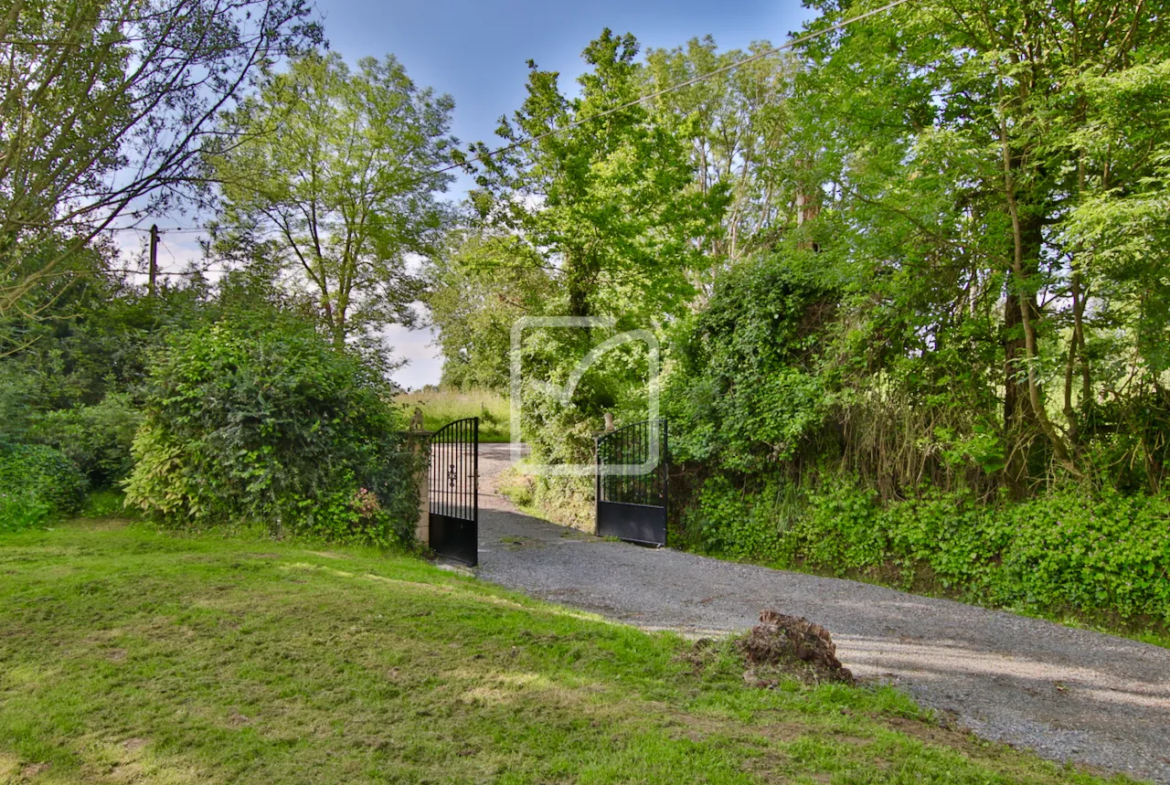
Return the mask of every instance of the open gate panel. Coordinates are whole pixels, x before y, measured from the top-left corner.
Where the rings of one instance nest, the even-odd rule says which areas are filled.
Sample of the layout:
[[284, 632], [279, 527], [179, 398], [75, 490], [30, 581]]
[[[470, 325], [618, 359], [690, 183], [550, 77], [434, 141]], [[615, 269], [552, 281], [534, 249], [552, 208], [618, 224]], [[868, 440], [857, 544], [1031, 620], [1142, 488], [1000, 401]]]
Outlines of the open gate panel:
[[666, 546], [668, 498], [667, 427], [664, 419], [632, 424], [599, 437], [596, 444], [597, 477], [596, 482], [596, 532], [598, 536], [613, 536], [625, 541], [658, 546]]
[[429, 545], [440, 555], [473, 566], [478, 564], [478, 418], [468, 418], [450, 423], [432, 435], [430, 449], [429, 486]]

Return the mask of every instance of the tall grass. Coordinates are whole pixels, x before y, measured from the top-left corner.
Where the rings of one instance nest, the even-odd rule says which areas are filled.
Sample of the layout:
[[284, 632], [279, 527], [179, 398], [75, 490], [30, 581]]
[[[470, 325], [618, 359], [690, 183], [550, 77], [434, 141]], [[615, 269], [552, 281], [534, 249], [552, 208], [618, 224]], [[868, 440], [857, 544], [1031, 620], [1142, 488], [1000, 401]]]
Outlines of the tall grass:
[[406, 406], [408, 416], [417, 408], [422, 410], [425, 430], [436, 431], [444, 425], [455, 420], [471, 417], [480, 417], [479, 440], [483, 442], [510, 442], [510, 406], [508, 398], [489, 390], [473, 390], [465, 391], [443, 390], [405, 393], [397, 397], [396, 402]]

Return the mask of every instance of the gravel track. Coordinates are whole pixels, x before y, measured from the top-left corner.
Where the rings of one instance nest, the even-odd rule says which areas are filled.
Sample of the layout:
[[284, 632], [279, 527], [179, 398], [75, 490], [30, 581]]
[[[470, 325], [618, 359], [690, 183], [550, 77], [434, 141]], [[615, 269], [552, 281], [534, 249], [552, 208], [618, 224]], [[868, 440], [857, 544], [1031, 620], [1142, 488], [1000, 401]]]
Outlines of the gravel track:
[[922, 597], [871, 585], [727, 562], [667, 549], [652, 549], [606, 541], [518, 513], [495, 489], [495, 477], [509, 464], [509, 445], [480, 445], [480, 578], [545, 599], [589, 610], [647, 629], [672, 629], [693, 637], [743, 631], [755, 623], [762, 608], [805, 617], [828, 628], [837, 644], [839, 657], [858, 677], [886, 680], [910, 692], [922, 704], [945, 712], [980, 736], [1033, 750], [1050, 759], [1076, 762], [1170, 785], [1170, 651], [1151, 645], [951, 601]]

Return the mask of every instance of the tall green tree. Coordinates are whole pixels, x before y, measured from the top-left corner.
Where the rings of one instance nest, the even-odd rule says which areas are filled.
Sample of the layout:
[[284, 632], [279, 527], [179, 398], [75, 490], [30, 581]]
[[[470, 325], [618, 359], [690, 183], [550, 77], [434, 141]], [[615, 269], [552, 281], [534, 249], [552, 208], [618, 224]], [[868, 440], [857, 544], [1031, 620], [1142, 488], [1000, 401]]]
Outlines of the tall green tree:
[[483, 229], [469, 229], [452, 233], [447, 251], [432, 258], [424, 271], [428, 289], [425, 299], [444, 359], [442, 385], [461, 389], [485, 388], [503, 391], [509, 386], [511, 329], [518, 318], [542, 313], [555, 291], [551, 276], [555, 271], [532, 247], [517, 236], [496, 233]]
[[362, 59], [352, 72], [336, 52], [327, 55], [311, 54], [291, 62], [286, 72], [266, 74], [258, 94], [224, 117], [221, 127], [236, 141], [207, 156], [222, 192], [222, 207], [215, 231], [218, 250], [225, 253], [242, 246], [259, 247], [313, 294], [321, 321], [337, 341], [391, 323], [412, 324], [414, 316], [411, 306], [421, 291], [418, 279], [407, 270], [411, 254], [427, 256], [437, 249], [449, 212], [435, 196], [443, 191], [453, 176], [435, 173], [449, 163], [453, 140], [448, 135], [453, 100], [417, 87], [394, 57]]
[[[637, 101], [645, 83], [638, 60], [639, 46], [632, 35], [617, 36], [607, 29], [582, 52], [589, 70], [578, 79], [580, 94], [572, 97], [561, 91], [557, 72], [542, 71], [531, 61], [525, 102], [511, 119], [503, 119], [497, 134], [511, 149], [504, 155], [485, 160], [473, 201], [482, 216], [492, 224], [515, 232], [557, 267], [564, 315], [579, 316], [618, 313], [645, 326], [647, 321], [680, 310], [695, 293], [687, 272], [707, 265], [700, 239], [716, 236], [727, 198], [723, 185], [706, 192], [694, 187], [695, 168], [684, 142]], [[473, 146], [473, 153], [487, 153], [486, 144]]]
[[731, 196], [719, 234], [706, 240], [705, 246], [713, 257], [735, 261], [773, 242], [794, 220], [795, 191], [790, 163], [800, 156], [792, 146], [788, 103], [799, 63], [788, 53], [771, 51], [775, 48], [768, 42], [756, 42], [747, 50], [718, 51], [714, 39], [708, 36], [677, 48], [650, 50], [645, 58], [646, 93], [655, 93], [694, 80], [700, 80], [682, 89], [673, 89], [654, 99], [650, 108], [656, 119], [672, 124], [675, 134], [689, 143], [698, 189], [706, 194], [723, 187]]
[[[868, 288], [888, 293], [889, 300], [869, 296], [871, 315], [896, 320], [898, 329], [881, 328], [883, 336], [901, 335], [905, 348], [877, 341], [909, 360], [958, 348], [971, 337], [960, 325], [998, 331], [1001, 371], [979, 383], [1002, 388], [1002, 425], [1017, 478], [1023, 483], [1024, 457], [1052, 455], [1065, 470], [1080, 475], [1087, 467], [1080, 454], [1092, 434], [1095, 403], [1103, 397], [1092, 367], [1085, 246], [1063, 230], [1103, 177], [1108, 181], [1118, 158], [1130, 156], [1123, 142], [1115, 153], [1087, 146], [1085, 134], [1106, 119], [1086, 85], [1165, 58], [1165, 3], [1145, 0], [1128, 5], [1103, 0], [1075, 3], [1047, 0], [1007, 3], [996, 0], [923, 0], [818, 39], [804, 49], [812, 64], [801, 93], [803, 135], [817, 154], [818, 177], [833, 196], [840, 239], [853, 246], [845, 256], [862, 264]], [[814, 30], [879, 4], [827, 1], [815, 5], [825, 13]], [[1122, 175], [1135, 184], [1144, 174], [1132, 170]], [[1112, 188], [1130, 186], [1114, 179]]]

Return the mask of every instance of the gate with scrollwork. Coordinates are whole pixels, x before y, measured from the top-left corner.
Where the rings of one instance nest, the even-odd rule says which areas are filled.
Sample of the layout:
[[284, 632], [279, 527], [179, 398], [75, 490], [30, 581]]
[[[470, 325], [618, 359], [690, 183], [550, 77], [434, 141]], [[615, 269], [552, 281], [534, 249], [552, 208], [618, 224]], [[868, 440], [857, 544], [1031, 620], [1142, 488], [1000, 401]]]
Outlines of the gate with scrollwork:
[[475, 567], [478, 561], [478, 428], [479, 418], [473, 417], [449, 423], [431, 436], [429, 478], [429, 543], [431, 548], [441, 556]]
[[625, 541], [662, 547], [666, 545], [668, 500], [668, 444], [666, 419], [656, 419], [632, 424], [603, 435], [596, 440], [596, 532], [598, 536], [613, 536]]

